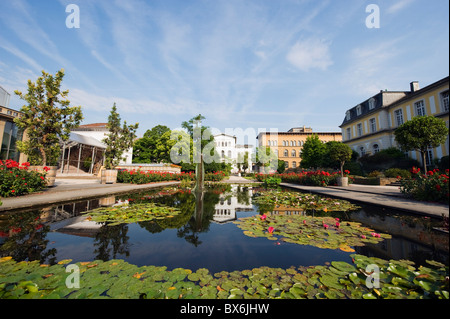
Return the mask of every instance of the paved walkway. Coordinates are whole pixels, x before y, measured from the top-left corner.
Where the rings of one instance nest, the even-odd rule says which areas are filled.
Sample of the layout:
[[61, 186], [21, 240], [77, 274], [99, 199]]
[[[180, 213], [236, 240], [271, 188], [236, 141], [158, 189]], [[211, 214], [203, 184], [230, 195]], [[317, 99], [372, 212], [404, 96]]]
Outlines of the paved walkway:
[[398, 187], [390, 186], [375, 186], [352, 184], [347, 187], [339, 187], [335, 186], [323, 187], [314, 187], [285, 183], [281, 183], [281, 185], [287, 187], [324, 195], [380, 206], [388, 208], [391, 207], [395, 209], [423, 215], [427, 215], [441, 217], [442, 215], [449, 216], [449, 206], [444, 204], [424, 202], [405, 198], [401, 193]]
[[[65, 178], [57, 178], [54, 187], [49, 188], [42, 192], [19, 197], [2, 198], [3, 205], [0, 207], [0, 211], [17, 210], [25, 208], [43, 207], [52, 204], [80, 200], [136, 191], [142, 191], [153, 188], [176, 185], [180, 182], [164, 182], [139, 185], [133, 184], [100, 184], [99, 179]], [[441, 217], [442, 215], [449, 216], [449, 205], [423, 202], [407, 199], [400, 193], [398, 187], [388, 186], [375, 186], [351, 184], [347, 187], [315, 187], [298, 185], [294, 184], [282, 183], [281, 185], [295, 189], [364, 203], [386, 207], [392, 207], [396, 209], [419, 214]], [[255, 182], [238, 176], [229, 176], [231, 177], [223, 182], [229, 183], [250, 183]]]
[[23, 196], [17, 197], [2, 198], [3, 205], [0, 208], [0, 212], [5, 211], [48, 206], [50, 204], [75, 201], [77, 200], [93, 198], [135, 191], [137, 192], [153, 188], [175, 185], [177, 185], [181, 182], [164, 182], [138, 185], [134, 184], [100, 184], [100, 180], [96, 179], [60, 179], [56, 178], [55, 185], [41, 192]]

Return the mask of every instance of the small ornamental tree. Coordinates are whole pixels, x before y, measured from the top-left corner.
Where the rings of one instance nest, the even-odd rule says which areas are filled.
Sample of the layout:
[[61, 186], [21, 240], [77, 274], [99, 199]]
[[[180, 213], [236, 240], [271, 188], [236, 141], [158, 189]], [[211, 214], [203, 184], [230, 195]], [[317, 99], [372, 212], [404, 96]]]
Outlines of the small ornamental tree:
[[338, 161], [340, 164], [341, 177], [344, 177], [344, 172], [343, 168], [346, 161], [350, 161], [352, 156], [352, 152], [351, 148], [347, 145], [342, 143], [331, 143], [329, 147], [329, 156], [332, 161]]
[[42, 71], [42, 76], [34, 83], [28, 79], [28, 93], [24, 94], [16, 89], [15, 94], [28, 103], [19, 110], [24, 114], [14, 119], [18, 127], [27, 134], [28, 138], [23, 141], [18, 141], [17, 146], [19, 151], [28, 155], [29, 162], [33, 165], [45, 165], [52, 166], [57, 164], [61, 151], [60, 143], [68, 140], [71, 129], [78, 127], [83, 118], [80, 106], [74, 107], [69, 106], [70, 102], [67, 98], [69, 90], [61, 91], [61, 85], [64, 75], [64, 69], [60, 69], [54, 76]]
[[106, 137], [106, 138], [101, 141], [106, 144], [105, 155], [105, 169], [113, 169], [124, 159], [122, 156], [124, 152], [133, 146], [136, 135], [135, 134], [139, 124], [137, 123], [134, 125], [127, 125], [126, 120], [121, 128], [121, 121], [120, 116], [117, 112], [117, 108], [115, 102], [108, 118], [107, 128], [110, 130]]
[[431, 116], [418, 116], [406, 122], [397, 128], [394, 133], [396, 141], [402, 150], [406, 151], [415, 150], [420, 152], [425, 173], [427, 173], [426, 158], [426, 153], [428, 149], [437, 147], [444, 143], [448, 137], [449, 132], [444, 120]]
[[314, 134], [308, 137], [307, 137], [303, 146], [301, 153], [301, 161], [300, 165], [304, 168], [317, 168], [322, 166], [323, 162], [323, 158], [326, 152], [326, 147], [319, 138], [317, 134]]

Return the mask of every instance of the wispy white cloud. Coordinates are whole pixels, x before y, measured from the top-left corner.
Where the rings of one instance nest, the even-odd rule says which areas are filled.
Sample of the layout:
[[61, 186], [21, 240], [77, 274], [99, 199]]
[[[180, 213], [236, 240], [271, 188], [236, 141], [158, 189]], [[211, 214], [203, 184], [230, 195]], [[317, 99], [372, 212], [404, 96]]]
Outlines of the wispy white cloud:
[[387, 8], [386, 13], [390, 14], [394, 14], [400, 11], [408, 6], [413, 2], [416, 0], [400, 0], [398, 1], [397, 1], [393, 4]]
[[311, 69], [316, 69], [325, 70], [334, 63], [331, 58], [330, 48], [330, 44], [322, 40], [315, 38], [312, 38], [304, 40], [298, 41], [291, 49], [288, 53], [286, 57], [289, 62], [297, 68], [303, 71], [308, 71]]
[[22, 60], [36, 71], [40, 71], [43, 70], [42, 66], [38, 63], [32, 58], [22, 51], [20, 50], [8, 41], [0, 36], [0, 48], [1, 48], [9, 52], [9, 53]]

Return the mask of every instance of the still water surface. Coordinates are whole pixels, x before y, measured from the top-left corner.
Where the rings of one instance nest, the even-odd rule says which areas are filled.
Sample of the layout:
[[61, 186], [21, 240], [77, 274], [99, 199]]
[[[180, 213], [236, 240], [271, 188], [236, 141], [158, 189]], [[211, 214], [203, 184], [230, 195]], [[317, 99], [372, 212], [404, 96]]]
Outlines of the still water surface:
[[[188, 191], [176, 189], [156, 190], [146, 193], [123, 195], [52, 206], [39, 210], [0, 214], [0, 256], [12, 256], [16, 261], [37, 259], [44, 263], [52, 264], [64, 259], [71, 259], [75, 262], [82, 261], [120, 259], [139, 266], [148, 265], [165, 266], [169, 269], [180, 267], [191, 269], [208, 268], [211, 272], [240, 270], [263, 266], [287, 268], [294, 266], [322, 265], [331, 261], [351, 261], [350, 253], [339, 250], [323, 249], [315, 247], [248, 237], [232, 222], [236, 219], [259, 214], [261, 209], [252, 202], [252, 196], [260, 190], [255, 188], [228, 185], [208, 190], [204, 195], [203, 211], [196, 211], [194, 195]], [[448, 234], [437, 231], [433, 227], [440, 227], [440, 221], [371, 206], [364, 206], [356, 212], [327, 214], [345, 220], [356, 221], [377, 231], [391, 234], [392, 238], [375, 245], [353, 248], [360, 254], [388, 259], [410, 259], [421, 265], [429, 258], [448, 264], [449, 249]], [[108, 226], [87, 221], [83, 213], [97, 207], [113, 205], [119, 202], [137, 203], [150, 201], [181, 208], [182, 213], [169, 220]], [[293, 214], [301, 213], [294, 209], [280, 211], [275, 209], [272, 213]]]

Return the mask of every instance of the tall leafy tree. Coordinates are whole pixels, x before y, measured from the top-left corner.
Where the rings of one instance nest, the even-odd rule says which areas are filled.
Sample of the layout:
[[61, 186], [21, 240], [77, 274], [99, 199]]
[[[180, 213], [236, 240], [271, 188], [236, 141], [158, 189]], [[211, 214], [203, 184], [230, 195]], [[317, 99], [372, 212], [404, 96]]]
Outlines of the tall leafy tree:
[[117, 109], [115, 102], [108, 118], [107, 128], [110, 130], [106, 137], [106, 138], [101, 141], [106, 144], [105, 157], [105, 167], [108, 169], [112, 169], [118, 165], [124, 158], [122, 157], [124, 152], [133, 146], [136, 135], [136, 131], [139, 124], [137, 123], [134, 125], [127, 125], [127, 122], [125, 120], [123, 126], [121, 126], [121, 119]]
[[160, 153], [166, 153], [166, 148], [164, 145], [168, 147], [170, 154], [170, 149], [175, 142], [169, 142], [171, 132], [170, 128], [166, 126], [162, 125], [158, 125], [149, 130], [144, 133], [143, 137], [137, 140], [134, 146], [133, 151], [133, 163], [147, 163], [170, 162], [170, 158]]
[[407, 151], [415, 150], [420, 152], [425, 173], [427, 172], [426, 158], [426, 154], [429, 148], [434, 148], [439, 146], [444, 143], [448, 137], [449, 131], [444, 120], [431, 116], [418, 116], [404, 123], [395, 130], [394, 133], [396, 141], [402, 150]]
[[61, 91], [61, 85], [64, 75], [64, 69], [60, 69], [54, 76], [43, 71], [41, 76], [34, 82], [28, 79], [28, 92], [24, 94], [16, 89], [15, 94], [28, 103], [19, 110], [24, 114], [14, 119], [18, 127], [26, 133], [28, 138], [17, 142], [18, 150], [28, 155], [29, 162], [35, 165], [56, 165], [58, 161], [61, 151], [60, 143], [68, 140], [71, 129], [76, 128], [80, 123], [83, 118], [80, 106], [70, 107], [70, 102], [67, 97], [70, 90]]
[[326, 151], [326, 147], [315, 133], [312, 135], [307, 137], [303, 146], [301, 153], [301, 167], [308, 168], [315, 168], [323, 166], [323, 158]]

